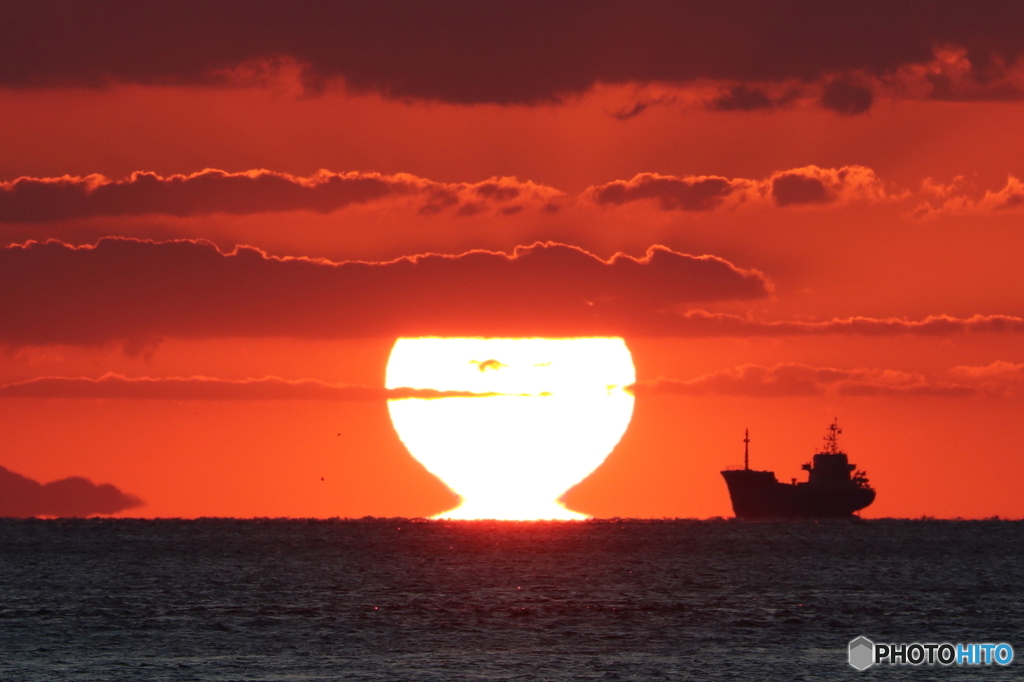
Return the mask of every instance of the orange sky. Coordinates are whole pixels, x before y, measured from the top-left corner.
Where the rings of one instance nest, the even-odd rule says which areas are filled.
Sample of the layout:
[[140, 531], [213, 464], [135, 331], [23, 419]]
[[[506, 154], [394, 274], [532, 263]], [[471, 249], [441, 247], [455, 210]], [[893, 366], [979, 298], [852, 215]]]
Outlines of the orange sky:
[[[367, 4], [347, 19], [312, 1], [279, 26], [253, 32], [186, 2], [168, 18], [112, 1], [102, 6], [127, 29], [119, 39], [91, 21], [55, 23], [49, 4], [25, 10], [0, 33], [7, 54], [0, 75], [0, 275], [6, 294], [0, 306], [0, 466], [44, 483], [72, 475], [114, 485], [146, 503], [122, 514], [148, 516], [421, 516], [452, 506], [451, 494], [406, 453], [389, 422], [383, 394], [230, 396], [89, 394], [101, 377], [204, 378], [233, 382], [268, 377], [380, 389], [390, 345], [400, 333], [623, 334], [633, 353], [641, 386], [629, 431], [604, 465], [565, 497], [570, 507], [596, 516], [731, 516], [721, 468], [741, 462], [743, 428], [751, 428], [753, 462], [789, 481], [817, 449], [823, 429], [838, 415], [845, 448], [879, 492], [864, 516], [1024, 517], [1017, 426], [1024, 404], [1024, 138], [1018, 128], [1024, 105], [1024, 9], [1002, 2], [979, 14], [913, 2], [890, 12], [886, 3], [866, 3], [852, 24], [844, 9], [786, 10], [766, 24], [753, 2], [688, 17], [658, 3], [613, 21], [615, 3], [567, 4], [556, 16], [529, 9], [513, 22], [501, 8], [447, 22], [460, 3], [426, 3], [435, 13], [390, 23]], [[189, 13], [203, 26], [132, 61], [134, 43], [173, 28]], [[579, 247], [545, 256], [505, 257], [539, 240]], [[478, 272], [470, 259], [397, 260], [427, 253], [457, 255], [493, 251]], [[330, 28], [374, 44], [361, 53], [333, 45]], [[402, 43], [409, 21], [422, 28], [417, 62]], [[94, 249], [11, 247], [49, 239]], [[686, 50], [661, 25], [696, 33]], [[252, 25], [267, 25], [265, 2], [253, 4]], [[595, 318], [575, 304], [589, 295], [599, 302]], [[354, 261], [386, 263], [362, 278]], [[31, 382], [48, 376], [92, 381], [85, 384]], [[654, 244], [665, 266], [643, 259]], [[606, 52], [581, 48], [596, 40]]]

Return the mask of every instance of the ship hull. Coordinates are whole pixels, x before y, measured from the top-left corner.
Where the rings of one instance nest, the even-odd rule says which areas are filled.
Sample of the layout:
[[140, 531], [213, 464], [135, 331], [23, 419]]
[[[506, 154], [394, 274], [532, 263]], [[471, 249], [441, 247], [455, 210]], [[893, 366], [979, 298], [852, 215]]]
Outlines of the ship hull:
[[721, 472], [727, 484], [734, 512], [737, 518], [745, 519], [792, 518], [849, 518], [874, 501], [875, 493], [873, 489], [850, 484], [833, 486], [813, 486], [807, 483], [784, 484], [776, 480], [773, 473], [749, 470], [729, 470]]

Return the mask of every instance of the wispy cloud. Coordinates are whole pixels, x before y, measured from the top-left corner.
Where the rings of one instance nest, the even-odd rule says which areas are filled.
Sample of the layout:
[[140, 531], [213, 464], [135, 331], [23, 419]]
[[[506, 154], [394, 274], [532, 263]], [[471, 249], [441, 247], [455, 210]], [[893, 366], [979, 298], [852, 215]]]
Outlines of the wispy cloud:
[[771, 366], [748, 364], [721, 370], [690, 379], [659, 378], [634, 384], [629, 389], [638, 396], [665, 394], [690, 395], [726, 395], [771, 398], [831, 395], [869, 397], [931, 397], [961, 398], [975, 396], [1003, 397], [1010, 398], [1024, 395], [1024, 365], [997, 362], [985, 367], [959, 367], [934, 375], [890, 369], [817, 367], [799, 363], [782, 363]]
[[934, 315], [915, 320], [894, 317], [880, 318], [863, 316], [816, 321], [794, 320], [767, 320], [750, 318], [728, 313], [716, 313], [699, 310], [692, 310], [684, 314], [662, 318], [661, 335], [672, 335], [668, 329], [673, 329], [675, 335], [689, 337], [775, 337], [825, 335], [892, 336], [904, 335], [941, 337], [962, 334], [981, 334], [1024, 333], [1024, 318], [1010, 315], [976, 315], [964, 318], [945, 315]]
[[981, 190], [968, 180], [960, 175], [948, 183], [942, 183], [929, 178], [923, 182], [920, 196], [922, 200], [913, 211], [913, 217], [921, 219], [929, 219], [944, 215], [994, 213], [1024, 211], [1024, 182], [1010, 174], [1005, 185], [998, 190]]
[[0, 398], [100, 399], [155, 400], [300, 400], [379, 401], [401, 399], [420, 399], [494, 397], [498, 393], [423, 389], [405, 387], [389, 389], [375, 386], [334, 384], [311, 379], [288, 380], [277, 377], [267, 377], [233, 380], [201, 376], [185, 377], [130, 377], [109, 373], [98, 378], [46, 376], [0, 386]]

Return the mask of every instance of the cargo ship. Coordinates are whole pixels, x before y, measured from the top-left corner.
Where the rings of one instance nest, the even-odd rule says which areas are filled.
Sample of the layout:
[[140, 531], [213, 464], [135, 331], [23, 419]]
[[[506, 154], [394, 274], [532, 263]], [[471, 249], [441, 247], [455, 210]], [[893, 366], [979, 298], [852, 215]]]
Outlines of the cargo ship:
[[752, 470], [749, 466], [749, 428], [744, 435], [744, 468], [721, 471], [727, 485], [735, 515], [739, 519], [793, 518], [849, 518], [873, 502], [876, 494], [863, 471], [855, 471], [855, 465], [849, 463], [847, 455], [839, 449], [838, 437], [842, 432], [836, 419], [827, 429], [824, 450], [814, 455], [812, 463], [802, 465], [802, 469], [809, 472], [808, 481], [785, 483], [776, 480], [774, 472]]

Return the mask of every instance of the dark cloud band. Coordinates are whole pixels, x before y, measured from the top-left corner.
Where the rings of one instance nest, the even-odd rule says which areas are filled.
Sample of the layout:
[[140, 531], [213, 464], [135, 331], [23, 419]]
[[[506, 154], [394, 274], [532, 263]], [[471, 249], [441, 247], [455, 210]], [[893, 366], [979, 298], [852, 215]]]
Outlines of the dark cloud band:
[[[223, 84], [225, 72], [244, 64], [292, 60], [301, 66], [306, 90], [315, 91], [331, 79], [342, 78], [350, 88], [378, 91], [392, 97], [431, 99], [462, 103], [546, 103], [602, 83], [649, 82], [678, 83], [704, 79], [750, 83], [764, 81], [827, 82], [821, 104], [844, 113], [858, 113], [871, 105], [871, 91], [841, 74], [883, 75], [932, 60], [936, 49], [958, 46], [972, 62], [971, 79], [984, 84], [1024, 52], [1024, 14], [1013, 0], [972, 3], [916, 0], [827, 3], [804, 0], [725, 0], [713, 3], [667, 2], [659, 0], [566, 0], [558, 3], [460, 0], [329, 2], [314, 0], [237, 0], [142, 3], [126, 0], [98, 0], [89, 4], [59, 0], [6, 3], [0, 29], [0, 85], [19, 87], [72, 85], [101, 86], [111, 82], [157, 84]], [[719, 104], [722, 109], [755, 109], [771, 104], [751, 90], [738, 90]]]

